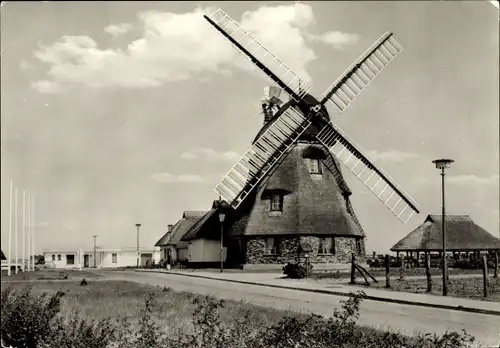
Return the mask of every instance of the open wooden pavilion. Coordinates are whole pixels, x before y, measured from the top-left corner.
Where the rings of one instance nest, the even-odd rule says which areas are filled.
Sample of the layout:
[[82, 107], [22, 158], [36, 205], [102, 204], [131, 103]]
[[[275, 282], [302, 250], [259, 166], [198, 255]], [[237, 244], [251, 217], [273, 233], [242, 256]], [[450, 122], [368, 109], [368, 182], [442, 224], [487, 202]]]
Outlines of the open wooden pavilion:
[[[500, 253], [500, 239], [494, 236], [476, 224], [474, 222], [469, 215], [446, 215], [445, 233], [447, 241], [446, 246], [447, 252], [453, 253], [454, 257], [464, 256], [470, 258], [479, 258], [481, 252]], [[423, 223], [394, 245], [390, 250], [397, 253], [406, 252], [407, 256], [413, 257], [415, 252], [418, 261], [420, 253], [442, 253], [442, 215], [428, 215]]]

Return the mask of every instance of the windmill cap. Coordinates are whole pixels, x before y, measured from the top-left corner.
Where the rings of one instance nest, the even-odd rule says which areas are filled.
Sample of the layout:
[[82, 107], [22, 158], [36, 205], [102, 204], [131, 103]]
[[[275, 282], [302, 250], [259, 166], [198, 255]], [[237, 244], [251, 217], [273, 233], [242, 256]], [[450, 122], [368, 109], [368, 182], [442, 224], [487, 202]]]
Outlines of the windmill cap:
[[279, 105], [283, 103], [283, 100], [279, 97], [281, 96], [283, 91], [281, 88], [274, 86], [268, 86], [264, 88], [264, 99], [272, 102]]

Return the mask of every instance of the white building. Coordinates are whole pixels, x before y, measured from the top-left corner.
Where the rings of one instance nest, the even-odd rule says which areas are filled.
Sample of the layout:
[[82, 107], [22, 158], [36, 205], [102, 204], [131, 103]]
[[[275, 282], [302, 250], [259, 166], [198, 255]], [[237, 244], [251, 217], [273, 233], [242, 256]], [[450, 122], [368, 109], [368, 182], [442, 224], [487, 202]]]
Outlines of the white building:
[[[83, 249], [82, 265], [81, 268], [108, 268], [133, 267], [137, 265], [137, 249], [134, 247], [127, 247], [123, 248], [96, 248], [95, 262], [94, 259], [94, 253], [93, 249]], [[78, 253], [78, 248], [72, 249], [48, 249], [43, 251], [45, 263], [49, 268], [52, 264], [54, 268], [62, 268], [64, 269], [79, 268]], [[157, 264], [160, 260], [160, 248], [140, 248], [140, 266], [145, 266], [153, 261]]]

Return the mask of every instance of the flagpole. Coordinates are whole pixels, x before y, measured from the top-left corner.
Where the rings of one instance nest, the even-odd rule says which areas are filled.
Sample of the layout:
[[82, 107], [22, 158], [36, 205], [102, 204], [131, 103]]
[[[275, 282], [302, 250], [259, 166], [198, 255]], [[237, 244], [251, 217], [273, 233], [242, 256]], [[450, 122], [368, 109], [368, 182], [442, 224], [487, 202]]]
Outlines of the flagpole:
[[18, 263], [19, 259], [18, 240], [18, 217], [17, 219], [18, 213], [18, 190], [16, 186], [15, 191], [15, 254], [16, 260], [15, 265], [16, 269], [15, 273], [18, 274]]
[[26, 198], [26, 192], [27, 191], [23, 190], [23, 215], [22, 234], [22, 268], [23, 272], [25, 269], [26, 243], [25, 229], [26, 225], [26, 206], [25, 202]]
[[26, 250], [26, 260], [27, 264], [26, 269], [29, 271], [27, 272], [31, 271], [30, 265], [31, 263], [31, 251], [30, 253], [31, 245], [31, 235], [30, 231], [31, 227], [31, 220], [30, 201], [30, 197], [32, 197], [28, 194], [26, 198]]
[[35, 225], [34, 202], [35, 197], [33, 194], [32, 199], [32, 243], [33, 261], [33, 268], [32, 266], [33, 272], [35, 269], [35, 232], [34, 234], [35, 229]]
[[12, 247], [11, 249], [12, 241], [12, 216], [13, 186], [12, 180], [10, 180], [9, 191], [10, 194], [9, 199], [10, 204], [9, 213], [9, 234], [8, 251], [8, 255], [9, 259], [8, 264], [8, 276], [11, 276], [12, 253]]

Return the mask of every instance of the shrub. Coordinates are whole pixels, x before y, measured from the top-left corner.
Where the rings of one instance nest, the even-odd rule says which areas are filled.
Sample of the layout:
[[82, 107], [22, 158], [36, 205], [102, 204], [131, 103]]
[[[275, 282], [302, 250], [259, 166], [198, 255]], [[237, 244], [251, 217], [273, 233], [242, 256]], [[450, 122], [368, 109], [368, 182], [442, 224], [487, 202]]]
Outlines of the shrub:
[[3, 341], [7, 346], [22, 347], [36, 347], [47, 337], [51, 335], [51, 323], [59, 312], [61, 299], [65, 293], [61, 291], [49, 296], [45, 293], [37, 297], [31, 295], [31, 287], [23, 289], [20, 293], [13, 292], [11, 288], [6, 288], [1, 295], [1, 336]]
[[309, 263], [307, 273], [306, 270], [306, 266], [298, 263], [287, 263], [283, 268], [283, 273], [292, 279], [300, 279], [305, 278], [307, 274], [311, 275], [313, 266]]
[[109, 319], [87, 321], [81, 318], [78, 312], [73, 312], [69, 319], [65, 320], [60, 313], [60, 300], [64, 293], [59, 292], [49, 297], [45, 294], [38, 297], [32, 296], [29, 288], [17, 294], [8, 289], [1, 293], [2, 327], [2, 344], [6, 346], [48, 348], [60, 347], [77, 348], [256, 348], [264, 347], [287, 348], [325, 348], [329, 347], [344, 348], [373, 348], [377, 347], [398, 348], [454, 348], [471, 347], [475, 339], [466, 333], [448, 332], [443, 336], [427, 334], [411, 337], [391, 332], [382, 332], [371, 328], [361, 327], [356, 324], [359, 314], [360, 303], [365, 295], [362, 291], [350, 294], [349, 298], [341, 302], [341, 307], [334, 310], [331, 319], [326, 319], [316, 314], [285, 317], [276, 324], [269, 326], [256, 327], [252, 323], [250, 309], [237, 317], [229, 325], [220, 320], [219, 309], [223, 307], [225, 302], [211, 297], [192, 296], [192, 302], [198, 304], [192, 316], [193, 331], [189, 332], [183, 329], [171, 337], [167, 337], [164, 330], [157, 325], [152, 317], [155, 305], [154, 293], [147, 293], [144, 306], [140, 313], [138, 328], [134, 329], [126, 318], [120, 318], [114, 322]]

